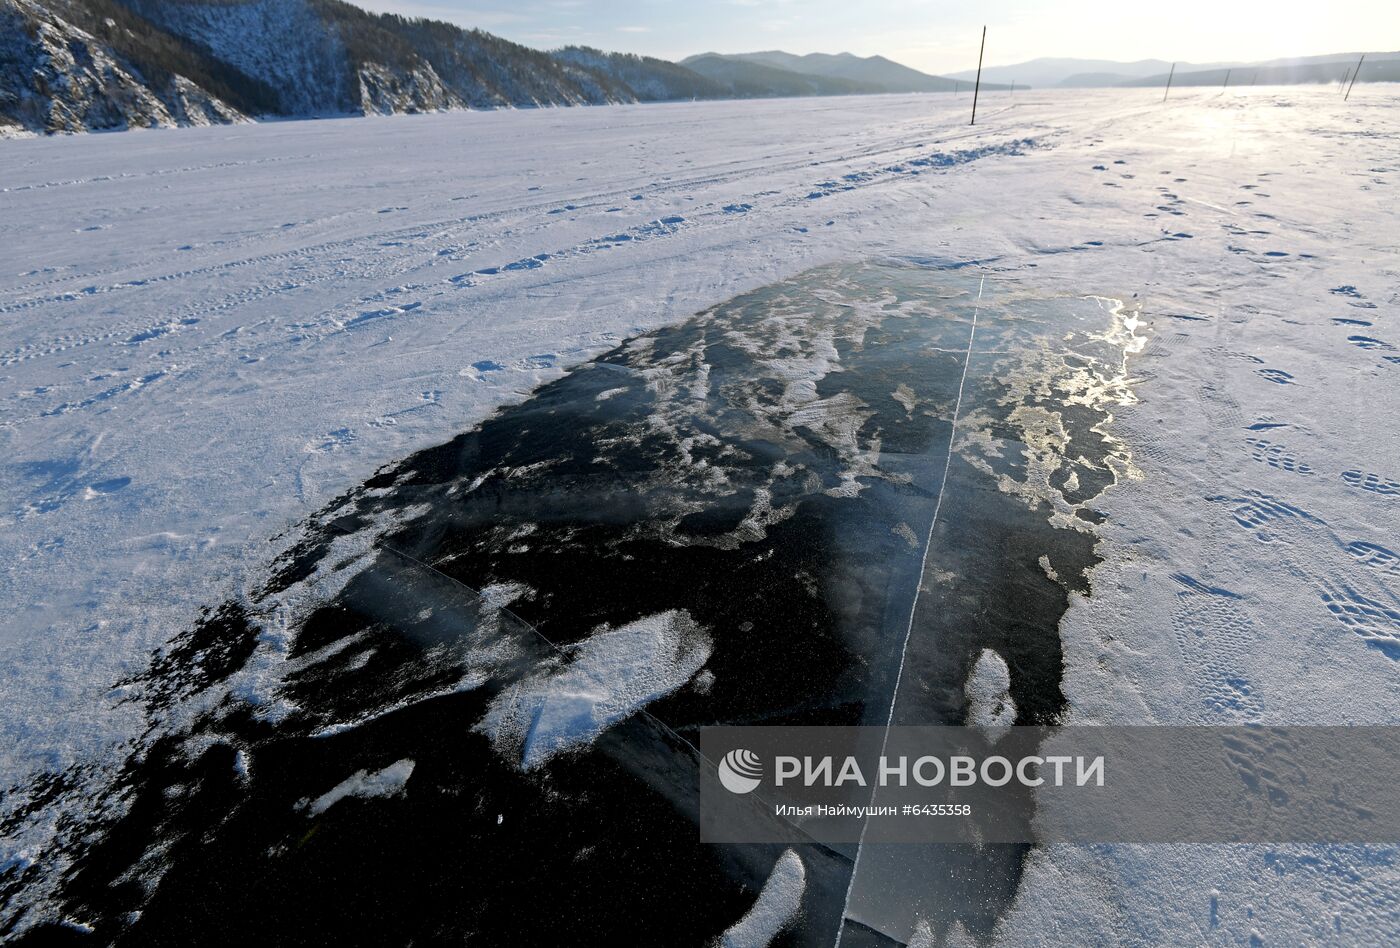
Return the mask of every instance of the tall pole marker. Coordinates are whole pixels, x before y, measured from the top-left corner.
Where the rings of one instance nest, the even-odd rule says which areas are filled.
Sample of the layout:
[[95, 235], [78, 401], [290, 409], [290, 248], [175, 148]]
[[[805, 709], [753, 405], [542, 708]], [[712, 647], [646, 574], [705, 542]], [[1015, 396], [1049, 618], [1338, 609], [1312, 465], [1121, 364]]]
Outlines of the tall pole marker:
[[974, 93], [974, 98], [970, 125], [975, 125], [976, 110], [977, 106], [978, 93], [980, 89], [980, 75], [982, 68], [983, 56], [985, 49], [986, 27], [984, 24], [982, 35], [981, 46], [979, 50], [979, 62]]

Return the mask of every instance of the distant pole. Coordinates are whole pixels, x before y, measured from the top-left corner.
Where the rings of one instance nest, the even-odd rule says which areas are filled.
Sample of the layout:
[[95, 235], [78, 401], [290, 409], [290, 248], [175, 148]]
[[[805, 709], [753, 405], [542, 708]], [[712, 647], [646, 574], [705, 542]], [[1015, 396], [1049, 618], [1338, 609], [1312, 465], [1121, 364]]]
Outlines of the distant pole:
[[1344, 97], [1344, 101], [1348, 100], [1351, 89], [1354, 84], [1364, 62], [1365, 54], [1362, 54], [1359, 60], [1356, 69], [1352, 72], [1351, 80]]
[[1228, 69], [1227, 70], [1221, 94], [1228, 89], [1228, 84], [1230, 79], [1231, 71], [1232, 70]]
[[960, 85], [959, 81], [955, 79], [954, 82], [954, 89], [955, 95], [960, 94]]
[[1010, 91], [1010, 97], [1014, 97], [1015, 80], [1013, 80], [1011, 84]]
[[978, 94], [980, 90], [980, 76], [985, 48], [986, 26], [984, 26], [979, 54], [979, 61], [972, 110], [970, 125], [975, 125], [975, 120], [977, 104]]
[[1167, 102], [1167, 97], [1169, 93], [1172, 81], [1174, 75], [1175, 63], [1173, 63], [1169, 72], [1169, 76], [1164, 93], [1163, 102]]

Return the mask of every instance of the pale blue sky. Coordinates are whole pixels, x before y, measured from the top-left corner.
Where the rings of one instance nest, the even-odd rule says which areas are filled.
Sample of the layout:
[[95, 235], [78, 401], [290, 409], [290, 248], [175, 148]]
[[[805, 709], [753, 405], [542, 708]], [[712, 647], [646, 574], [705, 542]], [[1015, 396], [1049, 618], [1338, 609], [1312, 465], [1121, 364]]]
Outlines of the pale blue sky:
[[434, 18], [483, 29], [530, 46], [548, 49], [574, 43], [676, 59], [699, 51], [740, 52], [779, 48], [797, 53], [850, 51], [862, 55], [880, 54], [935, 74], [974, 67], [981, 25], [988, 24], [987, 64], [1009, 64], [1046, 55], [1127, 60], [1150, 58], [1190, 61], [1248, 60], [1371, 49], [1400, 50], [1400, 1], [1374, 0], [1181, 0], [1175, 3], [1101, 0], [955, 2], [896, 0], [566, 0], [350, 0], [370, 9]]

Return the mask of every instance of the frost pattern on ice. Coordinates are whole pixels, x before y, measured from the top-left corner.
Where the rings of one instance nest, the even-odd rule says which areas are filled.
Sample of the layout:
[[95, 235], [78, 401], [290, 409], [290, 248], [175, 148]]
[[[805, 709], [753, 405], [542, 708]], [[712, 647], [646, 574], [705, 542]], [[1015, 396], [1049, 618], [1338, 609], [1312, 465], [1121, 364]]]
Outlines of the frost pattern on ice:
[[567, 650], [568, 664], [550, 669], [546, 674], [516, 683], [496, 697], [478, 728], [489, 736], [498, 750], [518, 755], [522, 769], [532, 770], [562, 752], [589, 744], [610, 726], [622, 721], [650, 703], [678, 689], [699, 672], [711, 655], [712, 641], [684, 610], [672, 610], [636, 620], [613, 630], [604, 625], [589, 638]]
[[799, 856], [790, 848], [782, 854], [754, 904], [747, 914], [724, 933], [719, 942], [720, 948], [764, 948], [795, 919], [799, 912], [806, 884], [806, 870]]
[[405, 758], [397, 761], [378, 771], [360, 770], [318, 798], [304, 805], [310, 816], [318, 816], [335, 804], [348, 797], [373, 798], [385, 798], [398, 795], [403, 792], [415, 766], [414, 760]]

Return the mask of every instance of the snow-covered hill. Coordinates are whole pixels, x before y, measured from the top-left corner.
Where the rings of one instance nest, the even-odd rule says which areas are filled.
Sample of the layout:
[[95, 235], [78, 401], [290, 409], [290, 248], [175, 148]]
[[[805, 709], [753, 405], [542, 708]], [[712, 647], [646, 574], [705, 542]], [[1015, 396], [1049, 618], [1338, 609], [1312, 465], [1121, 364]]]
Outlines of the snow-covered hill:
[[369, 13], [339, 0], [0, 0], [0, 135], [28, 132], [62, 132], [225, 122], [260, 116], [302, 117], [730, 98], [891, 92], [889, 85], [713, 56], [695, 65], [574, 46], [547, 53], [448, 23]]
[[191, 67], [198, 57], [173, 38], [163, 51], [172, 68], [161, 66], [155, 47], [130, 36], [131, 17], [120, 8], [102, 12], [100, 3], [81, 6], [61, 3], [46, 8], [29, 0], [0, 0], [0, 135], [17, 128], [42, 131], [80, 131], [90, 129], [225, 123], [244, 119], [240, 109], [209, 89], [221, 84], [212, 76], [202, 85], [189, 77], [201, 71]]
[[612, 79], [627, 86], [640, 101], [661, 101], [724, 97], [728, 91], [726, 87], [682, 65], [653, 58], [621, 53], [609, 53], [588, 47], [570, 46], [555, 52], [554, 58], [566, 64], [571, 64]]
[[[1323, 55], [1281, 58], [1261, 61], [1177, 62], [1155, 59], [1147, 59], [1131, 62], [1097, 59], [1045, 57], [1010, 65], [988, 65], [981, 71], [984, 84], [989, 80], [1039, 87], [1102, 88], [1117, 86], [1163, 86], [1169, 73], [1174, 71], [1173, 85], [1222, 85], [1226, 70], [1233, 70], [1236, 80], [1261, 85], [1335, 83], [1356, 64], [1361, 54], [1360, 50]], [[1394, 82], [1400, 75], [1400, 53], [1371, 51], [1366, 53], [1367, 63], [1357, 80], [1364, 82]], [[951, 78], [967, 81], [973, 79], [978, 71], [969, 69], [949, 74]]]
[[782, 51], [774, 50], [750, 53], [732, 54], [720, 58], [732, 61], [753, 63], [805, 74], [878, 86], [887, 92], [954, 92], [955, 84], [952, 79], [926, 74], [892, 61], [882, 56], [859, 57], [847, 52], [836, 54], [814, 53], [800, 56]]
[[185, 38], [247, 75], [258, 77], [278, 90], [279, 111], [290, 114], [312, 114], [350, 111], [361, 97], [354, 81], [344, 40], [305, 0], [255, 0], [243, 3], [169, 2], [165, 0], [130, 0], [127, 5], [155, 26]]
[[[374, 15], [335, 0], [247, 0], [235, 3], [188, 0], [0, 0], [0, 19], [5, 25], [0, 69], [0, 126], [37, 132], [76, 131], [233, 121], [246, 115], [307, 116], [436, 111], [461, 108], [525, 107], [635, 101], [640, 97], [615, 77], [486, 34], [445, 24]], [[650, 66], [640, 60], [632, 78], [646, 84]]]

